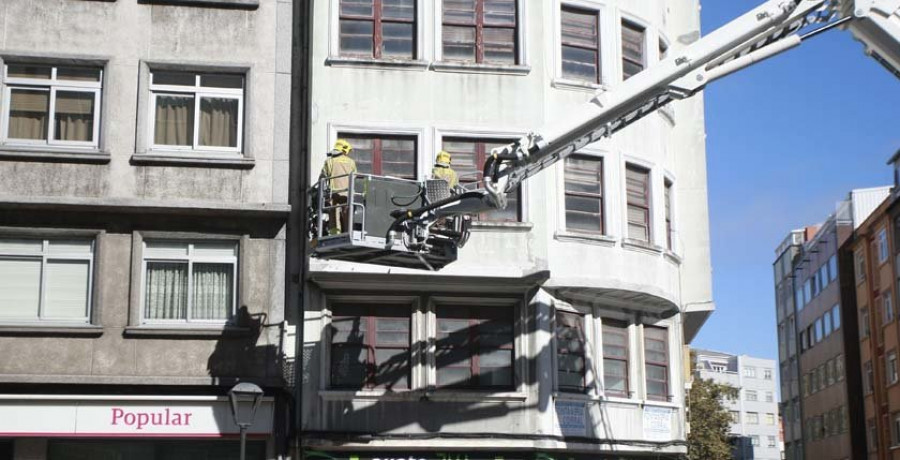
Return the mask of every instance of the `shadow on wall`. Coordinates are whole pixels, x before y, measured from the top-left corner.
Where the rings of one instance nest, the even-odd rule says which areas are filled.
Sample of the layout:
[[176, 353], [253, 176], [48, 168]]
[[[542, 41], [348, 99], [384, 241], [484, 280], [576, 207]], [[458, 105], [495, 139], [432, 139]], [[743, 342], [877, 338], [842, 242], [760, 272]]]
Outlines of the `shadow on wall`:
[[225, 334], [217, 340], [215, 348], [207, 362], [208, 374], [223, 383], [237, 381], [251, 381], [263, 386], [284, 386], [285, 380], [282, 370], [284, 357], [282, 340], [284, 323], [268, 324], [266, 313], [250, 313], [246, 305], [243, 305], [229, 323]]

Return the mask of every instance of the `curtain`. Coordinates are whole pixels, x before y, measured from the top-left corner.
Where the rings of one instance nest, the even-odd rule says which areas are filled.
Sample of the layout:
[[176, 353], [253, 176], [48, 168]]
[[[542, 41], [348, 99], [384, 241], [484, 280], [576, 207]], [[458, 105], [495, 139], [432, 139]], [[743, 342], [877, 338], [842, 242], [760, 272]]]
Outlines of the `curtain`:
[[46, 140], [47, 136], [49, 104], [49, 92], [45, 91], [16, 89], [11, 89], [8, 137], [15, 139], [23, 139]]
[[158, 95], [156, 99], [155, 129], [154, 138], [154, 143], [158, 145], [168, 145], [189, 146], [193, 145], [194, 118], [194, 97], [188, 96]]
[[211, 320], [224, 320], [229, 318], [232, 304], [233, 270], [233, 264], [194, 263], [193, 270], [192, 319]]
[[67, 141], [93, 141], [94, 106], [94, 93], [57, 91], [56, 95], [55, 122], [55, 139]]
[[148, 262], [147, 267], [145, 295], [145, 319], [186, 319], [188, 279], [187, 275], [188, 267], [187, 263], [167, 262]]
[[201, 103], [199, 142], [200, 146], [237, 147], [238, 99], [201, 98]]

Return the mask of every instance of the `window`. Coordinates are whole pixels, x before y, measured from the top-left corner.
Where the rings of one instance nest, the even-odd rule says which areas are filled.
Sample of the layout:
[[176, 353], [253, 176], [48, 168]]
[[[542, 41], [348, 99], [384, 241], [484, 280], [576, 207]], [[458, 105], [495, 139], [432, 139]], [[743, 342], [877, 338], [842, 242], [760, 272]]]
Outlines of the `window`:
[[864, 362], [863, 371], [863, 384], [865, 393], [868, 394], [873, 391], [874, 379], [872, 365], [871, 361]]
[[672, 215], [672, 182], [667, 180], [664, 182], [665, 204], [665, 217], [666, 227], [667, 249], [672, 250], [674, 245], [672, 244], [673, 238]]
[[828, 273], [828, 267], [826, 262], [819, 269], [818, 279], [821, 285], [820, 287], [820, 291], [824, 290], [829, 284]]
[[154, 149], [193, 150], [239, 153], [242, 144], [244, 79], [243, 75], [160, 71], [152, 71], [151, 76], [151, 129]]
[[874, 419], [868, 419], [866, 423], [867, 429], [867, 441], [870, 452], [875, 452], [878, 448], [878, 444], [877, 427]]
[[863, 308], [860, 312], [860, 334], [862, 338], [868, 337], [870, 334], [869, 316], [867, 308]]
[[[442, 148], [452, 155], [452, 166], [459, 176], [460, 185], [468, 189], [480, 188], [483, 176], [483, 166], [492, 149], [509, 143], [498, 139], [492, 140], [448, 137], [443, 139]], [[481, 214], [477, 220], [488, 221], [517, 222], [522, 221], [522, 216], [520, 204], [521, 189], [507, 194], [508, 204], [507, 208], [503, 210], [497, 210]]]
[[828, 337], [832, 332], [832, 319], [830, 314], [831, 313], [827, 311], [822, 318], [823, 322], [823, 333], [824, 337]]
[[837, 330], [840, 328], [841, 324], [840, 309], [840, 305], [834, 305], [831, 309], [831, 314], [833, 326], [833, 330]]
[[810, 377], [811, 383], [810, 394], [813, 394], [819, 391], [820, 385], [820, 375], [819, 370], [820, 369], [816, 368], [810, 371]]
[[102, 69], [98, 67], [61, 66], [9, 63], [4, 68], [3, 82], [4, 86], [3, 139], [6, 143], [97, 148], [99, 131], [99, 112], [102, 83]]
[[797, 312], [802, 311], [803, 307], [804, 309], [803, 293], [802, 288], [798, 286], [795, 290], [795, 302]]
[[447, 61], [456, 61], [480, 63], [517, 64], [517, 0], [443, 0], [442, 25], [443, 59]]
[[838, 277], [838, 266], [837, 255], [832, 255], [828, 262], [828, 267], [829, 277], [830, 281], [835, 281]]
[[604, 222], [603, 176], [603, 163], [601, 158], [573, 155], [565, 159], [565, 193], [566, 229], [571, 230], [593, 232], [601, 234], [605, 233]]
[[805, 330], [801, 330], [800, 333], [800, 340], [801, 352], [806, 351], [807, 347], [807, 343], [806, 334]]
[[837, 381], [842, 381], [844, 378], [844, 361], [842, 355], [838, 355], [835, 359], [835, 376]]
[[900, 445], [900, 413], [894, 413], [892, 416], [892, 446]]
[[823, 327], [822, 318], [820, 317], [815, 320], [815, 343], [818, 343], [822, 341], [823, 337]]
[[626, 80], [640, 72], [645, 68], [645, 37], [646, 33], [644, 28], [630, 21], [622, 20], [622, 52], [623, 80]]
[[745, 400], [748, 401], [758, 401], [758, 394], [756, 390], [746, 390], [745, 393]]
[[889, 254], [887, 236], [886, 229], [881, 229], [877, 235], [878, 261], [879, 263], [883, 263], [887, 261]]
[[802, 389], [803, 395], [804, 397], [808, 396], [811, 392], [811, 385], [810, 378], [811, 378], [809, 374], [804, 374], [802, 377]]
[[606, 394], [624, 397], [629, 397], [629, 374], [628, 325], [623, 322], [618, 322], [603, 318], [602, 334], [603, 350], [603, 357], [604, 389]]
[[223, 242], [145, 241], [143, 255], [143, 317], [145, 322], [224, 322], [234, 314], [237, 273], [237, 242]]
[[774, 397], [773, 392], [769, 391], [766, 391], [765, 396], [765, 401], [768, 402], [774, 402]]
[[883, 302], [883, 306], [884, 320], [885, 324], [886, 324], [894, 320], [894, 312], [892, 302], [892, 295], [890, 291], [886, 291], [882, 293]]
[[769, 448], [773, 448], [776, 447], [776, 437], [774, 436], [767, 436], [768, 444], [767, 444]]
[[416, 171], [417, 143], [415, 136], [397, 136], [393, 135], [338, 133], [338, 137], [347, 140], [353, 147], [352, 156], [356, 163], [358, 172], [362, 174], [370, 174], [382, 176], [390, 176], [414, 180], [417, 178]]
[[740, 412], [738, 411], [730, 411], [731, 423], [735, 424], [740, 423]]
[[772, 380], [773, 376], [773, 370], [768, 368], [766, 368], [763, 373], [764, 375], [763, 379], [764, 378], [766, 380]]
[[626, 165], [626, 184], [627, 204], [628, 238], [639, 241], [650, 243], [650, 193], [649, 184], [650, 174], [649, 170], [633, 165]]
[[437, 326], [436, 362], [438, 387], [483, 388], [511, 388], [514, 383], [513, 372], [514, 344], [512, 309], [496, 307], [437, 306], [436, 310]]
[[647, 394], [647, 399], [664, 400], [668, 400], [668, 331], [664, 328], [644, 326], [644, 347]]
[[860, 247], [855, 250], [854, 255], [854, 264], [855, 276], [857, 284], [865, 280], [866, 276], [865, 269], [866, 271], [865, 262], [864, 247]]
[[816, 389], [819, 391], [826, 387], [825, 364], [816, 367], [815, 372], [816, 378], [818, 385]]
[[332, 317], [330, 328], [331, 336], [331, 386], [335, 388], [366, 389], [381, 388], [390, 389], [394, 388], [403, 389], [409, 388], [409, 377], [411, 368], [410, 353], [410, 307], [405, 305], [364, 305], [336, 304], [331, 307]]
[[756, 368], [754, 367], [746, 366], [744, 367], [743, 368], [743, 375], [746, 377], [756, 378]]
[[831, 385], [835, 383], [837, 378], [836, 365], [836, 361], [833, 359], [826, 361], [826, 375], [827, 385]]
[[584, 316], [576, 313], [557, 311], [556, 316], [557, 377], [559, 389], [565, 391], [576, 391], [583, 392], [587, 388], [585, 349], [586, 339], [584, 325]]
[[746, 423], [752, 425], [759, 424], [759, 414], [756, 412], [747, 412], [746, 415]]
[[811, 279], [807, 279], [804, 283], [804, 303], [807, 304], [812, 300], [813, 296]]
[[561, 12], [561, 69], [563, 78], [582, 81], [597, 84], [601, 83], [599, 17], [596, 11], [586, 10], [563, 5]]
[[668, 45], [661, 39], [660, 38], [658, 45], [658, 51], [659, 59], [660, 61], [664, 60], [667, 56], [668, 50]]
[[891, 385], [898, 382], [898, 370], [897, 355], [896, 351], [892, 350], [886, 354], [886, 371], [885, 375], [886, 385]]
[[771, 413], [766, 413], [765, 415], [767, 425], [775, 425], [775, 414]]
[[27, 321], [71, 321], [83, 323], [89, 322], [93, 265], [93, 244], [91, 240], [24, 239], [0, 238], [0, 293], [0, 321], [8, 322]]
[[756, 447], [760, 446], [760, 440], [758, 435], [752, 435], [750, 436], [751, 444], [752, 446]]
[[416, 15], [416, 0], [341, 0], [339, 21], [340, 25], [340, 55], [347, 56], [380, 59], [411, 59], [415, 57]]

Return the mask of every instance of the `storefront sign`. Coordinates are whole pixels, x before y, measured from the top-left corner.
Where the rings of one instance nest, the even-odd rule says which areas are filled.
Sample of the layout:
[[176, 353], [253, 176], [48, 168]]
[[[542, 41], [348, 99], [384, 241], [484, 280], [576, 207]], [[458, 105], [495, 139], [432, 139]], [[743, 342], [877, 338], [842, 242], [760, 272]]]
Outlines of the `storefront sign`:
[[671, 408], [659, 407], [645, 406], [643, 410], [643, 426], [644, 438], [649, 441], [668, 441], [672, 440], [672, 421], [674, 412]]
[[[7, 396], [0, 400], [0, 436], [30, 436], [53, 437], [61, 436], [95, 437], [121, 436], [132, 437], [150, 436], [217, 437], [239, 433], [239, 428], [235, 425], [227, 398], [167, 401], [163, 398], [148, 400], [56, 400], [43, 400], [32, 397], [17, 400], [13, 397]], [[269, 397], [262, 400], [248, 433], [258, 435], [272, 433], [274, 401]]]
[[573, 401], [561, 401], [557, 400], [555, 403], [555, 408], [559, 425], [560, 431], [563, 436], [586, 436], [586, 406], [585, 402]]

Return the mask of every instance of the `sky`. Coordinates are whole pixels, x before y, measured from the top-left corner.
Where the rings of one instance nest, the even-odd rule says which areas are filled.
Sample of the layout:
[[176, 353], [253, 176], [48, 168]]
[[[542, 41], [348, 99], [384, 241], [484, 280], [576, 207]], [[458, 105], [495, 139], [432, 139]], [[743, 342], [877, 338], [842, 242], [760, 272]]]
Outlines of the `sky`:
[[[776, 247], [792, 229], [824, 221], [851, 189], [891, 184], [892, 172], [885, 161], [900, 148], [900, 82], [872, 59], [864, 55], [862, 46], [847, 31], [833, 30], [809, 40], [801, 46], [711, 84], [704, 92], [707, 141], [708, 182], [714, 299], [717, 308], [693, 342], [693, 346], [778, 360], [772, 264]], [[701, 0], [704, 35], [762, 3], [762, 0]]]

